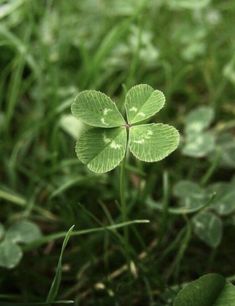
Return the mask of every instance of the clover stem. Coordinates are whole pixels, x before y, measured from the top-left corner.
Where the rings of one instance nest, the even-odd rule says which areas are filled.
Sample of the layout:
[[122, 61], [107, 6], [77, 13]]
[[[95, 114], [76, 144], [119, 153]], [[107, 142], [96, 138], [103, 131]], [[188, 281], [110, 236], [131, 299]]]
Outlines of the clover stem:
[[[126, 152], [123, 160], [120, 167], [120, 203], [122, 218], [122, 222], [126, 222], [128, 218], [128, 212], [126, 202], [126, 165], [127, 157], [128, 153]], [[125, 243], [128, 243], [128, 230], [125, 226], [124, 231], [124, 235]], [[127, 144], [129, 140], [129, 132], [127, 128]], [[127, 147], [128, 149], [128, 144]]]
[[120, 202], [122, 214], [122, 220], [124, 223], [127, 219], [127, 214], [126, 197], [126, 179], [125, 174], [126, 158], [126, 154], [121, 164], [120, 171]]

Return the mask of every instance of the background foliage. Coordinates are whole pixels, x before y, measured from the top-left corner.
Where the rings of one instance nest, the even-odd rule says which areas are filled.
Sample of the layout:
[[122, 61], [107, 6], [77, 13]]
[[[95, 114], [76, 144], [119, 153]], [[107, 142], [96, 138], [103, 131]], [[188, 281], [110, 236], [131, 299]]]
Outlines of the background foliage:
[[[74, 224], [76, 230], [95, 228], [121, 222], [118, 189], [118, 169], [106, 175], [95, 175], [79, 162], [74, 153], [75, 140], [81, 128], [81, 123], [70, 116], [70, 106], [77, 93], [86, 89], [101, 90], [113, 98], [121, 110], [125, 91], [135, 84], [146, 83], [164, 92], [168, 105], [153, 121], [173, 124], [181, 131], [181, 147], [170, 158], [155, 164], [145, 164], [130, 158], [128, 165], [128, 215], [130, 220], [149, 219], [150, 224], [136, 224], [129, 227], [129, 244], [125, 246], [122, 229], [105, 230], [72, 238], [64, 254], [62, 285], [58, 299], [75, 299], [77, 305], [170, 305], [181, 285], [207, 272], [218, 272], [233, 279], [235, 268], [234, 263], [235, 161], [235, 113], [234, 90], [235, 80], [234, 33], [235, 1], [186, 0], [118, 0], [45, 1], [41, 0], [0, 0], [0, 240], [0, 299], [12, 301], [45, 301], [56, 269], [61, 246], [60, 233], [66, 231]], [[14, 262], [6, 262], [6, 255], [9, 250]]]

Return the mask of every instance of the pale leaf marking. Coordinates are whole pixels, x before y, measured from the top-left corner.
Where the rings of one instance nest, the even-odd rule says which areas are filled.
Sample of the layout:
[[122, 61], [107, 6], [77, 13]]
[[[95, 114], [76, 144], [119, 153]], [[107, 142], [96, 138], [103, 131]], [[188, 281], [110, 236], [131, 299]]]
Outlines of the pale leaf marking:
[[132, 112], [137, 112], [138, 109], [135, 107], [133, 107], [128, 110]]
[[112, 109], [105, 108], [103, 111], [103, 115], [105, 116], [110, 112], [112, 112]]
[[122, 146], [121, 145], [116, 143], [115, 141], [112, 141], [110, 146], [111, 148], [116, 150], [117, 149], [121, 149]]

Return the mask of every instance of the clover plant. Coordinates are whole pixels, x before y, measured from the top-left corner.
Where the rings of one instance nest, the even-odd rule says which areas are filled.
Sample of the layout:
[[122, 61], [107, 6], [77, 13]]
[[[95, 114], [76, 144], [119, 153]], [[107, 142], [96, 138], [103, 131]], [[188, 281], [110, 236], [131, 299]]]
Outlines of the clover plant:
[[216, 182], [211, 184], [207, 187], [202, 187], [198, 184], [194, 182], [185, 180], [177, 182], [174, 188], [173, 193], [179, 200], [180, 207], [179, 211], [184, 214], [197, 213], [192, 219], [194, 233], [209, 246], [214, 248], [218, 247], [222, 239], [223, 231], [223, 226], [222, 217], [229, 217], [235, 210], [235, 192], [234, 188], [235, 184], [235, 180], [233, 178], [230, 182]]
[[185, 143], [182, 149], [183, 154], [192, 157], [197, 158], [206, 157], [215, 150], [215, 146], [216, 142], [215, 135], [212, 131], [207, 130], [210, 126], [214, 119], [215, 114], [212, 108], [206, 106], [202, 106], [192, 111], [186, 116], [185, 137]]
[[158, 90], [154, 90], [151, 86], [144, 84], [133, 86], [127, 93], [125, 99], [125, 106], [126, 118], [124, 118], [113, 101], [103, 93], [93, 90], [86, 90], [79, 93], [72, 105], [72, 114], [84, 122], [89, 128], [82, 133], [76, 145], [76, 152], [79, 159], [82, 163], [86, 164], [89, 169], [96, 173], [105, 173], [117, 167], [124, 158], [128, 149], [138, 159], [147, 162], [154, 162], [162, 160], [177, 148], [179, 141], [179, 133], [175, 128], [167, 124], [157, 123], [153, 123], [147, 124], [143, 122], [150, 118], [162, 109], [165, 103], [165, 98], [162, 92]]
[[[124, 223], [127, 219], [127, 209], [125, 193], [126, 186], [125, 181], [125, 167], [127, 152], [130, 150], [133, 155], [138, 159], [147, 162], [154, 162], [162, 160], [176, 149], [179, 143], [179, 133], [175, 128], [169, 125], [160, 123], [155, 124], [153, 123], [147, 124], [144, 122], [162, 109], [165, 103], [165, 98], [162, 92], [158, 90], [154, 90], [151, 86], [144, 84], [133, 86], [127, 93], [125, 99], [125, 117], [121, 114], [116, 105], [110, 98], [103, 93], [93, 90], [86, 90], [79, 93], [71, 107], [72, 114], [83, 122], [87, 127], [80, 135], [76, 145], [76, 150], [77, 156], [82, 163], [86, 164], [89, 169], [96, 173], [105, 173], [115, 168], [122, 162], [120, 173], [120, 206]], [[125, 227], [124, 234], [127, 245], [128, 239], [128, 231]]]
[[11, 269], [17, 266], [22, 258], [23, 254], [22, 250], [21, 245], [26, 245], [40, 238], [42, 234], [39, 228], [36, 224], [31, 222], [27, 220], [22, 220], [12, 224], [7, 230], [0, 222], [0, 267]]

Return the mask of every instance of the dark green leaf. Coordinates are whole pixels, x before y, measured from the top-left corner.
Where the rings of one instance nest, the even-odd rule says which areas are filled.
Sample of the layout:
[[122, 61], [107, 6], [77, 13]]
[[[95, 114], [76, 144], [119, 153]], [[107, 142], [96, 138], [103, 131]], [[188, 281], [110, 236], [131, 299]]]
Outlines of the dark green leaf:
[[232, 284], [227, 282], [223, 276], [216, 274], [207, 274], [194, 281], [190, 283], [178, 293], [173, 306], [235, 306], [235, 288]]

